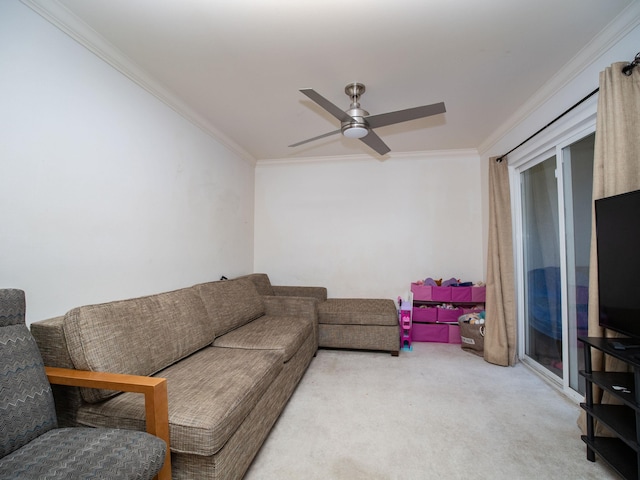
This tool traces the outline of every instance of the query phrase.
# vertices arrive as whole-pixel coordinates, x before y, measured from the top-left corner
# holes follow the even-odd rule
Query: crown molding
[[[256,159],[243,148],[217,129],[206,119],[183,102],[163,85],[142,69],[129,58],[107,41],[98,33],[56,0],[19,0],[25,5],[104,61],[123,74],[132,81],[164,103],[177,113],[215,139],[228,149],[252,165],[256,165]]]
[[[626,8],[596,36],[575,56],[531,97],[491,135],[478,147],[478,151],[483,155],[560,91],[574,80],[586,69],[593,64],[625,36],[640,24],[640,1],[634,1]],[[593,88],[597,87],[598,80],[596,76]],[[578,97],[589,92],[577,92]]]
[[[475,149],[452,149],[450,150],[431,150],[427,151],[390,153],[383,158],[377,158],[378,162],[393,161],[418,160],[452,158],[467,158],[472,157],[480,159],[479,152]],[[320,156],[316,157],[298,157],[271,159],[261,159],[257,160],[256,166],[260,167],[265,166],[292,164],[323,163],[333,163],[356,161],[367,161],[376,160],[376,157],[366,154],[357,154],[353,155]]]

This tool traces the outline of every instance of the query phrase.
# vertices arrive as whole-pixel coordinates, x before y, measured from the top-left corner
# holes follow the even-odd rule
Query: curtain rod
[[[504,154],[496,158],[496,162],[500,163],[507,155],[526,143],[564,116],[598,92],[600,88],[597,88],[571,107],[536,132],[525,140]],[[627,76],[631,75],[634,68],[640,64],[640,52],[635,55],[634,60],[622,68],[622,73]]]
[[[631,75],[634,68],[640,64],[640,52],[638,53],[637,53],[633,61],[631,62],[622,69],[622,73],[626,75],[626,76],[630,76]]]
[[[496,158],[496,162],[500,163],[506,156],[514,151],[518,148],[523,145],[536,136],[549,127],[561,118],[570,112],[584,102],[594,95],[600,90],[597,87],[596,89],[580,100],[575,104],[566,110],[543,127],[537,131],[515,147],[510,150],[506,153]]]

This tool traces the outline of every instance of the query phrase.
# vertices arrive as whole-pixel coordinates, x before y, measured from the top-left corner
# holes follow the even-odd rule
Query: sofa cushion
[[[282,370],[283,362],[281,353],[271,350],[249,350],[208,347],[158,373],[157,376],[167,378],[171,451],[209,456],[221,449],[230,437],[238,428]],[[78,420],[86,426],[124,428],[144,430],[144,397],[134,393],[124,393],[99,404],[84,404],[78,412]]]
[[[212,327],[215,331],[216,336],[220,336],[253,320],[264,314],[264,304],[252,281],[246,278],[212,282],[196,285],[212,323]]]
[[[264,295],[271,296],[275,295],[273,287],[267,274],[261,273],[256,273],[247,275],[237,278],[245,278],[251,280],[254,284],[257,290],[260,295]]]
[[[283,353],[285,363],[295,354],[307,338],[314,335],[312,322],[305,318],[290,316],[275,316],[265,315],[216,339],[213,345],[217,347],[252,349],[274,349]]]
[[[105,371],[138,375],[152,375],[177,361],[210,344],[215,337],[205,309],[197,290],[188,288],[150,296],[76,308],[65,314],[64,332],[67,339],[70,356],[75,368],[80,370]],[[96,402],[118,393],[112,391],[93,389],[82,389],[82,396],[86,402]]]

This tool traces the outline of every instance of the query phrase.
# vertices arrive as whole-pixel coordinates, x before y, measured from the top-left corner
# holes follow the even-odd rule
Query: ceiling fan
[[[294,147],[342,132],[345,137],[359,139],[374,150],[380,155],[387,154],[391,150],[373,130],[375,128],[439,114],[446,111],[444,102],[376,115],[371,115],[366,111],[360,108],[359,98],[365,91],[365,85],[360,83],[350,83],[345,88],[345,93],[351,98],[351,104],[348,110],[344,111],[312,89],[301,89],[300,91],[336,118],[341,121],[341,129],[330,132],[288,146]]]

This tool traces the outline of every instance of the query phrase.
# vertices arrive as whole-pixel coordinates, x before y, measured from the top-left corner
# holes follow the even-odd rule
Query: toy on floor
[[[460,317],[460,321],[463,323],[468,323],[472,325],[480,325],[485,324],[485,317],[486,315],[484,309],[483,311],[466,314]]]
[[[412,351],[412,303],[408,301],[402,300],[399,296],[398,301],[400,305],[399,315],[400,331],[400,345],[402,350],[408,351]]]

